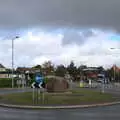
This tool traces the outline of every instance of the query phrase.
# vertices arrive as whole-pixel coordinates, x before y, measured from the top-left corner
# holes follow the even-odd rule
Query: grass
[[[44,96],[44,103],[40,100],[38,100],[38,104],[41,105],[41,104],[48,105],[66,105],[73,104],[71,105],[80,104],[90,104],[97,103],[110,102],[115,100],[111,94],[104,93],[104,94],[101,93],[93,90],[81,89],[79,90],[75,90],[71,91],[68,93],[60,93],[56,94],[52,93],[45,93]],[[17,93],[6,95],[1,95],[0,98],[1,101],[10,104],[8,103],[12,104],[27,105],[33,105],[32,94],[32,92],[25,92],[23,93]]]

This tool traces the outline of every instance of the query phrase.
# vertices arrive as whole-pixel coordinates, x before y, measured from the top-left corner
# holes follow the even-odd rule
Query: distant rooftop
[[[83,69],[83,71],[97,71],[98,70],[97,67],[90,67]]]
[[[1,64],[0,64],[0,68],[6,68]]]

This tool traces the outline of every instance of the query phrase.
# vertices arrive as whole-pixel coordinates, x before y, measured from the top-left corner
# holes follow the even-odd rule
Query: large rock
[[[49,78],[49,79],[46,86],[48,92],[65,92],[69,87],[68,83],[64,78],[58,77],[52,77],[54,78]]]

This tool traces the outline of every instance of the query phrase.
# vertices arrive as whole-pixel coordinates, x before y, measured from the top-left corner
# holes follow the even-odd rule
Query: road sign
[[[37,82],[33,82],[31,86],[31,88],[45,88],[45,85],[44,81],[39,83]]]
[[[43,76],[39,73],[37,72],[35,76],[35,81],[32,83],[31,88],[45,88],[45,84]]]
[[[33,88],[43,88],[42,84],[43,86],[43,84],[41,81],[39,84],[35,82],[33,82],[31,86]]]
[[[37,88],[35,86],[35,82],[33,82],[31,86],[33,88]]]
[[[43,78],[41,74],[39,73],[37,73],[35,77],[35,82],[40,83],[38,84],[43,83]]]
[[[43,76],[39,73],[37,72],[35,76],[35,80],[32,84],[31,86],[33,89],[33,103],[35,103],[36,99],[38,104],[38,99],[39,99],[42,88],[45,88],[45,84]],[[43,98],[42,101],[44,101],[44,97],[43,97],[41,98]],[[43,96],[44,96],[44,94],[42,91]],[[41,89],[38,89],[39,88]],[[35,91],[36,91],[36,92],[35,93]],[[35,95],[36,94],[38,95]]]

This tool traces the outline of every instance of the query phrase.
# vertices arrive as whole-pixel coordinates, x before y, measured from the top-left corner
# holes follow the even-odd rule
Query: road
[[[26,92],[24,91],[28,92],[33,90],[31,88],[23,89],[13,88],[15,89],[8,89],[10,88],[6,89],[2,89],[1,87],[0,92],[0,94],[4,94],[17,93]]]
[[[119,105],[109,106],[101,107],[87,108],[73,109],[69,109],[51,110],[30,110],[20,109],[4,108],[0,107],[0,120],[68,120],[66,119],[71,120],[104,120],[108,119],[111,120],[120,120],[120,103]],[[16,93],[17,92],[31,91],[31,89],[22,90],[18,89],[9,90],[5,89],[1,89],[0,92],[0,94]],[[119,89],[111,88],[107,88],[109,89],[105,89],[109,92],[111,91],[117,93],[119,93],[120,95]]]
[[[108,120],[106,119],[113,120],[120,120],[120,105],[115,105],[113,106],[100,107],[94,108],[90,108],[76,109],[56,110],[29,110],[15,109],[1,108],[0,106],[0,120],[81,120],[79,119],[84,120]]]

